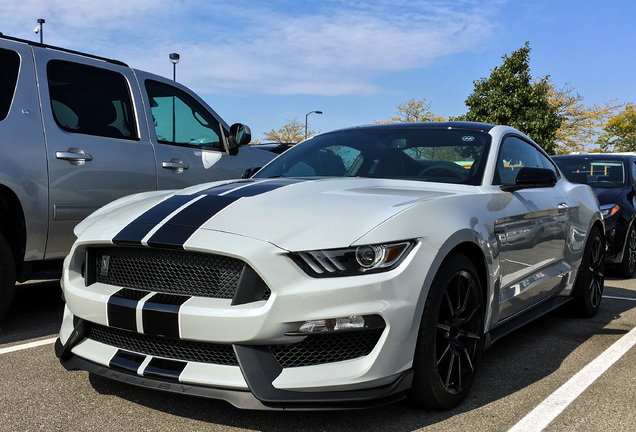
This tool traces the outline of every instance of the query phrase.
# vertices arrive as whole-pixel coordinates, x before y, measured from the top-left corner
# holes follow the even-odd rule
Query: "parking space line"
[[[607,299],[619,300],[634,301],[636,301],[636,298],[623,297],[607,296],[605,295],[601,297]]]
[[[54,343],[57,337],[53,337],[55,338],[51,338],[24,344],[13,346],[6,348],[0,348],[0,355],[12,352],[24,350],[36,347],[50,344]]]
[[[553,393],[509,430],[509,432],[540,432],[546,427],[562,412],[588,387],[629,350],[636,345],[636,327],[622,337]]]

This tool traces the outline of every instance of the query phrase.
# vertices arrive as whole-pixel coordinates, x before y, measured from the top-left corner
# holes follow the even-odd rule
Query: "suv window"
[[[47,72],[49,89],[53,114],[56,122],[64,131],[115,138],[138,139],[137,127],[133,111],[133,106],[129,89],[126,78],[121,74],[108,70],[76,63],[57,60],[52,60],[47,65]]]
[[[503,143],[498,157],[495,178],[493,184],[508,185],[515,185],[517,175],[520,169],[524,167],[533,167],[550,169],[556,173],[554,165],[537,148],[525,141],[517,137],[506,137]]]
[[[146,80],[145,84],[150,103],[157,140],[161,143],[192,146],[222,150],[224,149],[222,144],[219,121],[197,101],[186,93],[172,86],[150,80]]]
[[[18,54],[13,51],[2,49],[0,49],[0,77],[0,121],[4,120],[7,116],[10,109],[15,91],[18,76],[20,61]]]

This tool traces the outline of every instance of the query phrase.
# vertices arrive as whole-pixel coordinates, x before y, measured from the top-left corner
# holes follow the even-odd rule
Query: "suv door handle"
[[[189,169],[189,165],[181,160],[173,158],[169,162],[165,161],[162,162],[162,166],[163,168],[172,170],[178,173],[180,173],[184,171],[185,170]]]
[[[70,161],[69,162],[74,165],[80,165],[88,161],[93,161],[93,156],[85,153],[82,149],[78,148],[70,148],[66,151],[56,151],[55,155],[57,159]]]

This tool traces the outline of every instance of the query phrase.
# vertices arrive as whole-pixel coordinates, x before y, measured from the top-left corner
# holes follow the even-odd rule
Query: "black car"
[[[567,179],[572,182],[586,184],[593,189],[598,198],[605,222],[607,250],[606,261],[617,276],[631,278],[636,267],[636,228],[634,224],[636,213],[636,154],[583,154],[579,155],[554,156],[553,159]]]

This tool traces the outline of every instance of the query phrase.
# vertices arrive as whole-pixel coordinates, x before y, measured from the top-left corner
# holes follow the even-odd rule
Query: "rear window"
[[[81,64],[57,60],[48,62],[47,69],[51,106],[55,120],[59,127],[68,132],[87,134],[114,138],[137,139],[138,135],[129,88],[126,78],[117,72]]]
[[[614,188],[621,187],[626,184],[625,168],[623,162],[615,159],[609,160],[594,158],[579,157],[579,158],[564,157],[560,158],[555,158],[555,161],[567,179],[572,182],[586,184],[592,187],[605,188]]]
[[[9,112],[15,92],[20,64],[20,58],[16,52],[0,48],[0,121],[4,120],[7,116]]]

